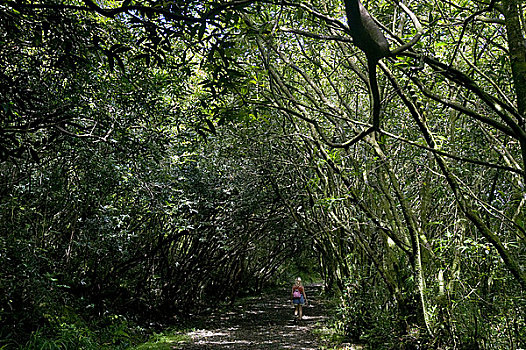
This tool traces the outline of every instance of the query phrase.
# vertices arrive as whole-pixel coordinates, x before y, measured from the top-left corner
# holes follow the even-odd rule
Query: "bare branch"
[[[414,24],[417,31],[416,35],[412,38],[410,42],[406,43],[395,49],[391,51],[392,55],[396,55],[411,48],[412,47],[419,41],[423,33],[423,29],[417,17],[403,2],[399,2],[399,5],[404,11],[410,17]]]

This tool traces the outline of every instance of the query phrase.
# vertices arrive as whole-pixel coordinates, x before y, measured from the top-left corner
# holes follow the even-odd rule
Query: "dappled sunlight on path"
[[[312,331],[324,321],[327,317],[319,296],[321,292],[321,286],[317,285],[306,286],[307,295],[311,304],[304,308],[304,316],[302,321],[295,321],[294,314],[294,309],[290,302],[288,288],[250,300],[243,304],[238,306],[232,311],[211,316],[202,329],[198,329],[188,334],[193,339],[190,343],[174,347],[174,349],[220,349],[297,349],[312,350],[319,349],[320,344],[316,336]]]

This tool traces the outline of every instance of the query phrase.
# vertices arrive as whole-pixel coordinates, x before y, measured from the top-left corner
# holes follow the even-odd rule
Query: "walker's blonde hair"
[[[302,284],[302,282],[301,277],[297,277],[296,280],[296,284],[301,286]]]

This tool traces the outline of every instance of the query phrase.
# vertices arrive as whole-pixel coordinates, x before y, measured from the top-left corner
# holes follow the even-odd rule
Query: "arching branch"
[[[423,33],[423,29],[417,17],[403,2],[398,2],[399,5],[403,10],[411,19],[417,31],[416,35],[407,43],[402,45],[391,51],[391,55],[396,55],[413,47],[420,39]]]

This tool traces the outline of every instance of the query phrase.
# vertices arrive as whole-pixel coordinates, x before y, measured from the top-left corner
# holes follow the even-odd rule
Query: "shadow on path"
[[[248,301],[228,312],[212,315],[205,324],[204,329],[199,329],[187,334],[192,338],[192,342],[174,347],[174,349],[188,349],[192,350],[209,349],[296,349],[311,350],[318,349],[320,345],[316,336],[312,331],[327,318],[320,295],[321,291],[321,285],[310,285],[305,287],[309,300],[309,305],[305,307],[303,320],[295,322],[294,309],[289,299],[290,292],[288,288],[279,290]]]

